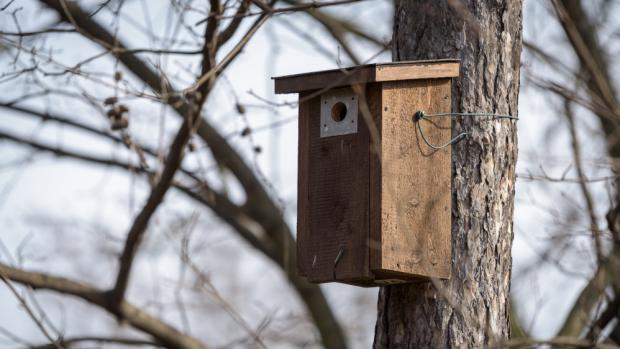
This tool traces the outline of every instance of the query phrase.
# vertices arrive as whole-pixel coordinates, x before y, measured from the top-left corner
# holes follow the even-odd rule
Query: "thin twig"
[[[56,339],[54,339],[45,327],[41,320],[34,314],[34,312],[26,301],[19,293],[8,279],[0,269],[0,277],[25,310],[28,315],[33,321],[46,338],[50,341],[54,348],[59,349],[65,349]]]

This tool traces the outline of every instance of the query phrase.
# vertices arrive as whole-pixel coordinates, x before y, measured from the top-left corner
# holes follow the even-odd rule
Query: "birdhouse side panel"
[[[372,269],[380,275],[410,276],[448,278],[451,270],[451,150],[450,145],[437,151],[425,143],[413,117],[417,109],[431,113],[449,112],[451,108],[451,79],[428,79],[390,82],[382,83],[381,148],[380,185],[381,191],[380,206],[381,224],[379,233],[380,249],[378,255],[372,258]],[[428,142],[435,145],[444,144],[451,139],[451,119],[447,117],[420,121],[419,125]]]
[[[309,227],[310,209],[309,194],[308,167],[310,163],[309,157],[310,143],[310,136],[309,132],[311,115],[318,111],[310,109],[314,106],[316,109],[316,104],[312,104],[311,100],[307,100],[309,93],[299,93],[298,122],[298,181],[297,185],[298,189],[297,210],[297,267],[299,275],[303,276],[307,276],[308,272],[307,268],[311,265],[311,252],[309,248]]]
[[[321,138],[321,95],[304,101],[311,94],[301,93],[300,115],[299,156],[298,247],[299,269],[301,274],[307,276],[311,282],[320,282],[357,280],[370,278],[369,255],[367,244],[369,229],[369,206],[368,201],[369,175],[369,158],[368,154],[369,136],[367,127],[360,123],[357,132]],[[341,122],[350,122],[351,115],[346,115]]]

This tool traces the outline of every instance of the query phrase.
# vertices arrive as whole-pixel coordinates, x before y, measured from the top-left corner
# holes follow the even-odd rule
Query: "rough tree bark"
[[[513,205],[517,150],[515,121],[474,118],[461,118],[454,121],[453,133],[468,132],[467,138],[453,146],[452,276],[450,280],[381,288],[380,290],[374,348],[476,348],[496,344],[509,338],[509,292],[510,288]],[[395,6],[395,17],[393,43],[393,57],[395,61],[424,59],[457,58],[461,60],[461,76],[453,81],[453,110],[461,112],[488,112],[517,115],[517,107],[521,45],[522,0],[423,1],[397,0]]]

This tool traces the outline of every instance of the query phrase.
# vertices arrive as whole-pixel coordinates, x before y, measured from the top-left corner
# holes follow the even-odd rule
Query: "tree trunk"
[[[489,345],[496,345],[509,338],[509,298],[511,271],[512,226],[516,159],[517,155],[516,124],[515,120],[468,117],[454,119],[453,135],[467,131],[468,137],[453,146],[452,275],[450,280],[407,285],[385,287],[380,290],[374,348],[477,348]],[[518,0],[423,1],[397,0],[395,6],[395,17],[393,43],[393,57],[395,61],[448,58],[459,58],[461,62],[460,78],[453,80],[453,112],[482,112],[517,115],[521,42],[522,2]]]

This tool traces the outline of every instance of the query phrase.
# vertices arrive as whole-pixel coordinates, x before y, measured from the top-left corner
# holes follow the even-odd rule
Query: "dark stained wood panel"
[[[381,219],[381,189],[382,191],[381,181],[382,131],[382,122],[381,122],[383,106],[382,99],[382,82],[369,85],[368,91],[369,99],[373,117],[372,120],[377,134],[371,145],[369,153],[369,207],[370,211],[369,218],[369,241],[368,245],[370,252],[370,260],[371,272],[374,266],[381,266],[381,230],[382,226]],[[381,269],[376,267],[373,269]]]
[[[299,94],[300,101],[298,114],[299,116],[298,125],[298,193],[297,216],[297,263],[298,273],[303,276],[307,276],[307,267],[312,263],[308,261],[309,248],[307,247],[309,242],[309,217],[310,213],[308,173],[310,142],[310,120],[312,116],[312,100],[307,100],[308,92]]]
[[[360,122],[357,133],[331,137],[320,138],[320,97],[315,97],[303,103],[300,126],[308,131],[300,132],[300,160],[299,185],[300,199],[298,225],[298,243],[299,269],[311,282],[325,282],[337,280],[357,280],[370,278],[368,241],[369,231],[369,135],[367,127]],[[337,263],[335,261],[342,248],[343,252]]]

